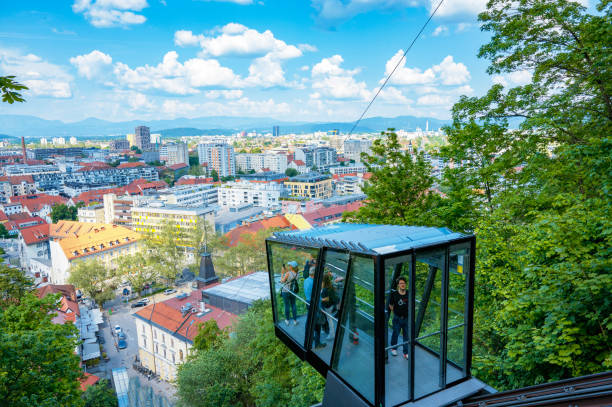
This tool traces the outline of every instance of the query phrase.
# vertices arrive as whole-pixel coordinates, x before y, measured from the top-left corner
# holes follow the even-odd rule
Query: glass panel
[[[341,321],[338,334],[339,336],[338,347],[334,353],[337,357],[334,367],[338,374],[362,395],[372,403],[374,403],[374,382],[373,373],[375,368],[374,327],[374,259],[353,255],[351,269],[350,278],[345,285],[347,291],[346,296],[346,303],[341,312]]]
[[[447,360],[454,363],[456,367],[448,363],[447,372],[447,384],[464,376],[463,371],[465,364],[464,344],[465,338],[465,316],[467,280],[467,274],[469,271],[469,244],[464,244],[451,247],[449,259],[448,300],[448,313],[447,356]]]
[[[414,383],[415,387],[414,397],[419,398],[440,389],[441,322],[442,311],[441,304],[442,274],[444,270],[444,251],[440,250],[416,255],[415,284],[416,289],[415,298],[415,327],[416,331]]]
[[[341,301],[345,284],[346,273],[348,266],[349,253],[327,250],[324,255],[323,268],[323,275],[321,279],[320,294],[320,300],[317,306],[318,313],[315,318],[315,323],[313,331],[313,340],[311,341],[314,353],[318,355],[324,362],[330,365],[331,359],[332,348],[337,326],[338,311],[341,307]]]
[[[409,348],[410,340],[408,330],[409,319],[400,316],[408,316],[408,304],[403,304],[406,297],[397,293],[399,277],[404,277],[405,281],[409,283],[410,270],[412,263],[412,255],[407,255],[385,261],[385,295],[386,301],[385,324],[386,328],[385,333],[385,403],[389,406],[394,406],[410,400],[410,380],[408,359],[403,356],[405,354],[410,355]],[[393,307],[398,315],[389,308],[390,304],[394,304]]]
[[[291,245],[269,242],[270,252],[269,262],[273,275],[272,282],[276,298],[275,318],[278,326],[302,346],[305,346],[305,333],[308,309],[308,305],[311,301],[312,289],[314,280],[310,275],[310,270],[314,271],[314,266],[319,250]]]

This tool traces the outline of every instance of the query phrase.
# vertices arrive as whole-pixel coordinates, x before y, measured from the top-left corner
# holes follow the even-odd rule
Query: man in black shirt
[[[392,347],[391,352],[392,356],[397,356],[397,350],[393,346],[397,345],[398,337],[401,331],[402,333],[403,345],[402,344],[404,358],[408,359],[408,342],[409,338],[408,331],[408,294],[406,290],[406,281],[404,277],[399,277],[397,281],[397,291],[392,292],[390,295],[389,304],[389,309],[393,312],[392,329],[393,327],[391,342]]]

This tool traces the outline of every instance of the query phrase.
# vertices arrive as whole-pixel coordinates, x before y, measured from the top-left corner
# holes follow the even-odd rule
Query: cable
[[[359,118],[355,123],[349,132],[349,136],[351,135],[371,106],[375,100],[392,76],[404,59],[417,40],[418,40],[422,33],[438,10],[444,1],[445,0],[440,0],[437,6],[433,11],[413,40],[397,63],[391,72],[387,77],[365,109]]]

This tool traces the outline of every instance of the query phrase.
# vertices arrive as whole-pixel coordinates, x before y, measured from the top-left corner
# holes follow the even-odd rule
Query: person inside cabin
[[[389,300],[389,308],[393,315],[392,323],[391,352],[392,356],[397,356],[396,346],[400,332],[402,333],[403,344],[402,345],[404,358],[408,360],[408,294],[406,290],[406,281],[405,277],[401,276],[397,280],[397,290],[391,292]]]
[[[285,325],[289,325],[291,320],[295,326],[298,324],[297,319],[297,311],[296,300],[294,292],[297,284],[297,268],[298,264],[294,260],[282,265],[281,277],[280,281],[282,285],[281,294],[284,303]],[[292,314],[293,318],[290,318]]]

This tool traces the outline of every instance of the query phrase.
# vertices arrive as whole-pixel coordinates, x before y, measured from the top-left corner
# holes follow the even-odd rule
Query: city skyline
[[[25,92],[26,103],[1,107],[0,114],[23,114],[71,122],[93,117],[115,121],[139,119],[213,116],[217,115],[286,118],[305,121],[328,120],[352,121],[357,118],[438,2],[397,0],[384,2],[320,0],[287,4],[275,1],[258,2],[246,0],[220,1],[182,1],[169,3],[152,0],[108,1],[77,1],[60,5],[37,1],[5,5],[0,21],[5,29],[0,34],[0,75],[13,74],[31,89]],[[463,94],[470,95],[481,93],[494,81],[511,84],[529,81],[530,73],[524,72],[505,77],[491,77],[484,72],[486,64],[475,56],[480,45],[486,42],[489,35],[479,32],[476,14],[484,8],[485,1],[446,1],[374,104],[368,116],[414,115],[448,119],[450,106]]]

